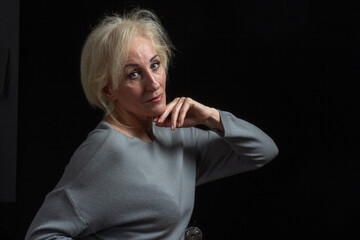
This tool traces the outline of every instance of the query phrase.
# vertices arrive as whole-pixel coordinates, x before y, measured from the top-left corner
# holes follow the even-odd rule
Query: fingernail
[[[157,117],[156,117],[152,119],[154,120],[152,121],[157,122],[159,118]]]

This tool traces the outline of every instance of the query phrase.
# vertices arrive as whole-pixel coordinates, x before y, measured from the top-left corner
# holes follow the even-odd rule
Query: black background
[[[199,187],[197,191],[194,213],[191,222],[202,229],[206,239],[299,239],[313,237],[335,237],[343,239],[356,239],[359,235],[359,165],[357,154],[359,147],[359,123],[354,119],[359,110],[359,102],[356,83],[359,79],[359,27],[360,15],[353,4],[343,1],[328,1],[324,3],[300,0],[286,1],[282,0],[197,1],[186,3],[182,1],[87,1],[20,1],[19,125],[16,218],[14,222],[17,239],[23,239],[26,231],[45,196],[56,184],[73,152],[102,118],[102,113],[89,107],[81,88],[79,69],[81,47],[91,28],[104,13],[121,12],[134,6],[153,9],[160,18],[176,48],[174,61],[169,70],[168,87],[168,99],[178,96],[189,96],[207,105],[231,112],[237,116],[253,123],[270,135],[278,145],[280,153],[273,162],[261,169],[221,180]]]

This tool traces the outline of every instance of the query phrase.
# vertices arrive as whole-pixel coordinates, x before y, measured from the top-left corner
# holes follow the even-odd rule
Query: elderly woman
[[[272,139],[255,126],[228,113],[206,106],[186,97],[177,98],[166,104],[166,78],[171,52],[171,44],[157,17],[152,12],[145,10],[136,10],[127,15],[106,17],[92,32],[88,37],[83,48],[81,62],[81,78],[84,91],[89,103],[104,110],[104,118],[75,152],[65,170],[64,174],[54,190],[49,193],[28,230],[26,239],[183,239],[193,210],[195,187],[210,181],[261,167],[274,158],[278,151]],[[207,126],[210,130],[202,130],[193,126],[201,124]]]

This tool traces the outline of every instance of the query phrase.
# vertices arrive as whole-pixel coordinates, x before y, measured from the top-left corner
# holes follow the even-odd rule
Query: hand
[[[154,121],[158,123],[155,124],[160,127],[169,127],[173,130],[177,128],[187,127],[191,127],[197,125],[202,124],[212,129],[215,129],[220,131],[224,131],[223,125],[221,121],[219,112],[215,108],[211,108],[199,103],[194,100],[190,98],[180,97],[182,98],[176,98],[171,102],[167,105],[164,113],[158,117],[154,118]],[[167,119],[167,118],[171,112],[171,119]]]

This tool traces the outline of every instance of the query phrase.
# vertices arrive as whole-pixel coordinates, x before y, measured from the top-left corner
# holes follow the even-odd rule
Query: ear
[[[111,86],[110,84],[106,85],[102,90],[102,92],[109,100],[114,101],[116,100],[115,91]]]

